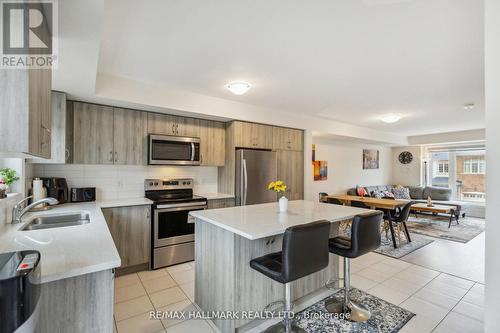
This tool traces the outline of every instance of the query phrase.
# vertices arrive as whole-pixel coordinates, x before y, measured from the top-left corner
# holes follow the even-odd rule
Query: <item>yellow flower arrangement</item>
[[[283,193],[286,191],[287,187],[282,180],[278,180],[274,182],[270,182],[268,186],[268,189],[274,191],[278,193]]]

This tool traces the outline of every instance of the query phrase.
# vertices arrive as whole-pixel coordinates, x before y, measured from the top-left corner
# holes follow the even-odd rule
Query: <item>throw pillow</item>
[[[364,187],[358,187],[357,186],[356,191],[358,195],[358,196],[362,196],[363,197],[367,195],[368,193]]]
[[[382,199],[383,197],[383,192],[377,191],[372,191],[371,196],[371,197],[379,199]]]
[[[395,196],[392,192],[388,191],[383,191],[382,196],[382,198],[390,199],[394,199],[395,197]]]
[[[401,187],[403,188],[395,188],[392,190],[395,198],[398,199],[411,199],[410,195],[409,188]]]

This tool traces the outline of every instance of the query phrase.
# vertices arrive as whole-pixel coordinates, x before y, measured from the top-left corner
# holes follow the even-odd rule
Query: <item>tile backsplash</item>
[[[97,200],[114,200],[124,198],[144,197],[144,180],[148,178],[194,178],[194,191],[197,193],[213,193],[217,192],[217,167],[198,167],[158,166],[102,165],[84,165],[70,164],[66,165],[52,164],[37,164],[33,166],[32,177],[62,177],[66,178],[69,188],[74,187],[96,187],[96,192]]]

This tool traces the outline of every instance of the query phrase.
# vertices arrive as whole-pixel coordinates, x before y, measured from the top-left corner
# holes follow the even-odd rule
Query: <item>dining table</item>
[[[396,209],[400,208],[406,205],[411,200],[401,199],[390,199],[382,198],[366,197],[343,194],[337,195],[330,195],[323,197],[324,202],[329,198],[338,200],[345,205],[350,205],[352,201],[363,202],[368,208],[373,209],[383,210],[385,214],[384,213],[384,218],[388,221],[391,234],[392,241],[394,248],[398,247],[396,240],[393,221],[394,218],[393,213]],[[405,223],[403,224],[408,241],[411,242],[411,239]]]

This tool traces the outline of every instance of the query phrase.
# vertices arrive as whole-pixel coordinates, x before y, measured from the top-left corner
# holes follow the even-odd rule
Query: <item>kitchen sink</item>
[[[90,223],[90,214],[87,212],[79,212],[77,213],[71,213],[52,215],[44,215],[32,218],[27,224],[20,229],[20,230],[24,231],[29,230],[34,230],[72,226],[81,225],[85,224]]]

